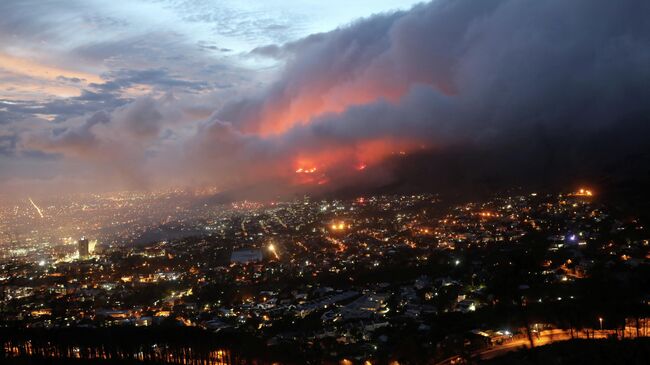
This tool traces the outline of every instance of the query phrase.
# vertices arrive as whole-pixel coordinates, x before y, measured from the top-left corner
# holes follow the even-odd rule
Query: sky
[[[230,0],[47,1],[7,0],[0,2],[0,156],[0,185],[2,194],[48,195],[61,193],[213,186],[223,191],[237,191],[243,196],[273,196],[314,191],[329,192],[397,185],[440,190],[449,187],[472,189],[517,184],[554,184],[572,180],[604,180],[633,172],[647,175],[650,62],[650,4],[641,0],[545,0],[436,0],[429,2],[389,0],[274,1]]]

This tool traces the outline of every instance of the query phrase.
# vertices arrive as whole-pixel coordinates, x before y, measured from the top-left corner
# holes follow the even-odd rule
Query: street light
[[[599,319],[600,327],[601,332],[603,329],[603,318],[601,317],[597,318]]]
[[[279,256],[273,243],[271,243],[268,245],[268,249],[275,257],[275,258],[279,260]]]

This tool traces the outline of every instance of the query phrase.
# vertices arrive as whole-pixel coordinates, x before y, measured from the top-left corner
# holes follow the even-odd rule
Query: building
[[[87,238],[83,237],[78,241],[78,250],[79,258],[82,259],[88,258],[90,256],[89,247],[89,241]]]
[[[243,264],[253,262],[258,262],[262,261],[263,257],[262,251],[258,249],[242,249],[238,250],[234,250],[231,255],[231,263],[238,263]]]

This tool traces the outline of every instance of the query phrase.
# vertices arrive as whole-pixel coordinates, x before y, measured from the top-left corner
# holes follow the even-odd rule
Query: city
[[[181,209],[176,202],[189,194],[181,191],[147,195],[89,196],[81,200],[60,200],[37,209],[29,200],[3,208],[3,222],[20,220],[32,229],[18,238],[27,245],[3,250],[2,321],[6,326],[28,329],[171,327],[191,327],[221,336],[246,335],[269,356],[266,361],[282,360],[282,348],[300,349],[299,358],[373,363],[378,359],[415,361],[451,359],[468,355],[490,358],[520,347],[574,338],[632,338],[650,336],[648,276],[650,248],[648,229],[634,217],[614,214],[590,189],[582,188],[570,193],[499,195],[487,201],[447,205],[437,194],[367,196],[344,200],[316,200],[306,196],[287,202],[236,202],[224,205],[193,204]],[[164,229],[172,239],[145,241],[136,245],[116,243]],[[5,342],[4,352],[12,357],[30,351],[28,342]],[[162,360],[164,353],[141,348],[130,355],[135,359]],[[78,348],[72,357],[107,357],[107,353]],[[155,204],[158,217],[139,215],[146,223],[134,220],[135,212],[148,211]],[[70,238],[66,222],[75,222],[78,239]],[[79,219],[79,212],[90,210],[93,220]],[[14,235],[6,235],[3,243],[11,248]],[[214,354],[212,364],[227,360]],[[178,220],[166,215],[173,210]]]
[[[623,365],[650,364],[650,10],[648,0],[0,0],[0,365]]]

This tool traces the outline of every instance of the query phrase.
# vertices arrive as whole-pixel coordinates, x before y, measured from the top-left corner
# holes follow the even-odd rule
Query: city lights
[[[393,0],[365,1],[159,0],[0,0],[0,364],[126,364],[241,365],[338,364],[342,365],[580,363],[647,363],[650,350],[650,141],[650,1]]]
[[[490,284],[496,275],[512,280],[510,268],[520,264],[520,258],[532,255],[525,240],[533,235],[541,248],[532,264],[519,268],[516,289],[524,303],[543,303],[550,308],[558,303],[581,303],[586,294],[576,286],[591,278],[596,262],[611,261],[632,268],[647,257],[647,239],[620,242],[610,237],[601,243],[598,232],[625,232],[616,219],[602,219],[611,213],[606,207],[574,195],[499,195],[490,200],[462,204],[437,210],[438,196],[431,194],[378,196],[368,195],[347,199],[313,199],[308,196],[290,201],[275,200],[271,203],[244,201],[218,205],[180,205],[177,194],[108,194],[57,202],[58,209],[44,219],[34,213],[34,207],[27,200],[21,208],[23,214],[2,223],[18,227],[23,224],[22,244],[15,245],[4,254],[6,298],[22,314],[20,326],[61,326],[124,327],[130,326],[155,328],[165,321],[184,327],[213,331],[229,330],[272,341],[267,334],[281,323],[296,334],[294,341],[302,346],[322,338],[333,338],[333,344],[378,349],[387,344],[374,340],[374,330],[385,327],[397,333],[402,329],[392,323],[408,323],[426,333],[436,322],[437,313],[478,314],[509,304]],[[480,328],[479,335],[492,341],[485,351],[500,351],[526,330],[495,328]],[[119,244],[138,237],[149,230],[158,231],[161,222],[189,235],[136,245]],[[316,332],[302,333],[296,320],[313,319]],[[372,278],[372,273],[413,271],[416,275]],[[357,320],[365,322],[356,336],[348,330]],[[77,305],[91,300],[105,304],[92,308]],[[600,334],[607,335],[603,317],[597,317]],[[637,236],[642,226],[629,219],[630,228]],[[533,292],[527,282],[537,277],[542,278]],[[86,214],[91,206],[95,215],[80,221],[75,217]],[[66,309],[62,314],[51,309],[52,302]],[[11,218],[12,205],[0,212]],[[534,329],[543,337],[552,330]],[[6,285],[11,282],[25,282],[30,286]],[[559,284],[567,294],[556,295]],[[151,298],[142,295],[158,288]],[[156,219],[143,218],[143,210]],[[141,298],[126,304],[124,298]],[[547,293],[545,297],[529,296],[538,293]],[[181,219],[171,220],[172,213]]]

